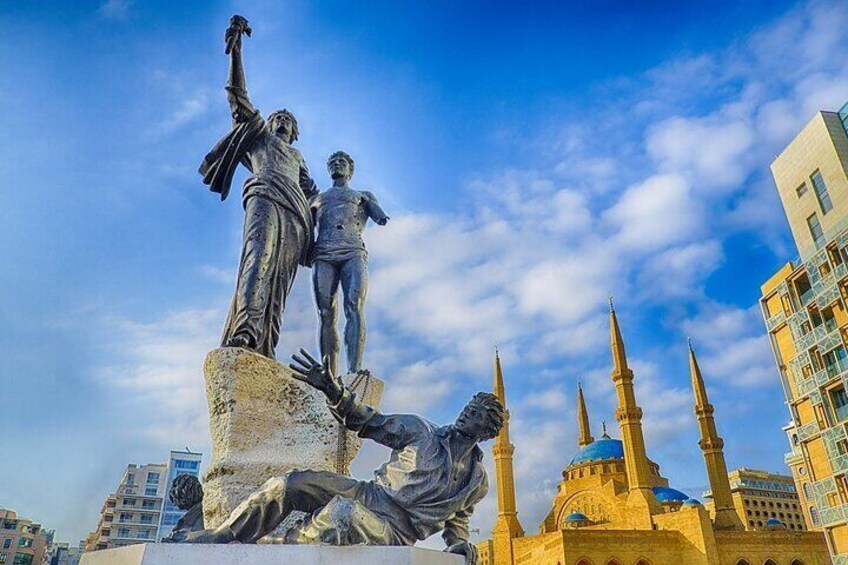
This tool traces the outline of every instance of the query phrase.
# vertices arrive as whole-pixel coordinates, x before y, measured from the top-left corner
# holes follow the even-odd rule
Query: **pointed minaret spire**
[[[611,439],[607,432],[606,421],[603,421],[602,424],[603,433],[602,438],[605,439]]]
[[[615,310],[610,299],[610,343],[613,360],[613,368],[611,376],[615,386],[618,404],[615,416],[619,424],[622,444],[624,448],[625,464],[629,490],[626,506],[631,510],[627,518],[636,529],[653,529],[653,521],[651,516],[662,512],[662,508],[654,496],[652,488],[656,480],[652,478],[641,425],[642,411],[636,402],[633,384],[633,373],[628,365],[624,345]]]
[[[591,436],[590,423],[580,380],[578,378],[578,389],[577,393],[578,401],[578,423],[579,433],[578,444],[581,448],[594,442],[594,438]]]
[[[498,515],[493,532],[493,540],[496,563],[512,563],[512,539],[524,536],[524,531],[517,518],[516,501],[514,483],[513,460],[514,446],[510,443],[509,432],[509,412],[507,408],[505,389],[501,364],[498,351],[496,346],[495,351],[493,392],[498,398],[504,407],[505,411],[504,423],[499,435],[495,438],[492,450],[495,463]]]
[[[744,529],[742,522],[735,510],[723,451],[724,442],[718,435],[714,420],[714,408],[709,402],[705,385],[690,338],[689,343],[689,360],[690,372],[695,401],[695,411],[698,421],[700,436],[699,445],[703,452],[714,504],[715,512],[714,522],[717,529]]]
[[[617,318],[613,303],[612,295],[608,297],[610,308],[610,340],[613,359],[613,373],[629,371],[624,345]]]

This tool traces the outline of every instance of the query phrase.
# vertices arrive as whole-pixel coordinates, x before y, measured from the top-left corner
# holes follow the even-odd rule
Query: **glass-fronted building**
[[[167,471],[167,479],[163,505],[157,540],[167,537],[172,531],[174,526],[185,513],[174,505],[168,497],[173,482],[177,476],[186,474],[199,477],[202,454],[189,451],[175,451],[170,451],[170,456]]]
[[[763,285],[760,303],[790,414],[790,421],[785,429],[791,446],[785,460],[792,472],[804,516],[810,529],[823,531],[835,564],[848,565],[848,395],[848,223],[848,109],[848,104],[837,112],[818,112],[772,163],[771,170],[800,256],[787,263]]]

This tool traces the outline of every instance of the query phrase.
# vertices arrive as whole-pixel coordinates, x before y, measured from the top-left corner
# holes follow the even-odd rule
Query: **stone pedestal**
[[[141,544],[120,548],[84,553],[79,565],[276,565],[281,564],[300,565],[461,565],[465,562],[462,557],[434,550],[410,547],[392,547],[370,546],[336,547],[313,545],[298,546],[292,545],[191,545],[169,544]]]
[[[246,350],[235,348],[221,348],[210,352],[204,363],[212,442],[211,464],[204,477],[204,520],[207,528],[214,528],[222,522],[236,506],[269,479],[293,469],[310,469],[347,473],[350,464],[361,446],[361,440],[353,433],[344,431],[328,410],[324,396],[319,392],[293,378],[287,366]],[[360,400],[378,408],[384,383],[372,376],[348,375],[343,378]]]

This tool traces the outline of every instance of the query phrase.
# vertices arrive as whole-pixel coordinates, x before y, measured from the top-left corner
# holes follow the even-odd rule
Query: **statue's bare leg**
[[[236,507],[227,519],[216,529],[190,533],[186,536],[185,543],[229,543],[236,541],[243,543],[254,543],[272,531],[294,510],[310,513],[327,505],[335,496],[356,499],[362,494],[365,483],[334,473],[319,471],[290,471],[286,475],[270,479],[256,492]]]
[[[340,278],[339,267],[328,261],[316,260],[313,266],[313,286],[315,298],[320,320],[319,341],[322,360],[326,355],[329,359],[329,367],[333,374],[337,374],[339,351],[339,339],[337,331],[337,296]]]
[[[364,304],[367,292],[368,277],[366,256],[363,254],[346,261],[341,268],[341,281],[344,297],[344,310],[346,319],[345,330],[345,341],[348,369],[349,373],[354,373],[362,369],[363,353],[365,344],[366,326],[364,311]]]

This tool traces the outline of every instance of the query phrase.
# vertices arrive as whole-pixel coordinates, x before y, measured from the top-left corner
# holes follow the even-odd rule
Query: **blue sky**
[[[0,55],[4,126],[0,134],[0,235],[6,268],[0,271],[0,316],[3,464],[0,468],[0,502],[76,541],[95,526],[102,499],[115,488],[124,464],[164,461],[170,448],[210,449],[201,371],[204,354],[217,344],[238,261],[242,212],[237,198],[221,204],[194,172],[202,156],[228,128],[222,34],[231,13],[243,13],[255,29],[244,48],[247,81],[254,103],[264,112],[287,106],[299,117],[302,150],[320,186],[330,184],[323,164],[332,150],[345,149],[357,159],[353,186],[375,192],[392,218],[388,226],[368,228],[371,269],[367,365],[387,382],[385,410],[418,412],[440,422],[450,421],[471,392],[491,386],[492,346],[500,344],[512,414],[520,518],[529,532],[543,519],[562,469],[576,451],[575,386],[582,376],[596,437],[602,420],[614,421],[605,296],[614,293],[642,408],[649,453],[675,487],[699,497],[707,483],[697,439],[687,372],[686,335],[694,336],[730,464],[782,471],[786,440],[780,429],[788,418],[757,305],[760,284],[795,253],[768,169],[771,160],[818,109],[837,109],[848,97],[848,6],[840,2],[648,3],[498,3],[160,2],[98,2],[6,2],[0,15],[6,41]],[[289,306],[280,353],[315,344],[316,320],[306,271],[301,273]],[[369,446],[355,462],[355,475],[365,478],[387,453]],[[475,514],[474,523],[486,536],[493,522],[494,501],[490,496]]]

